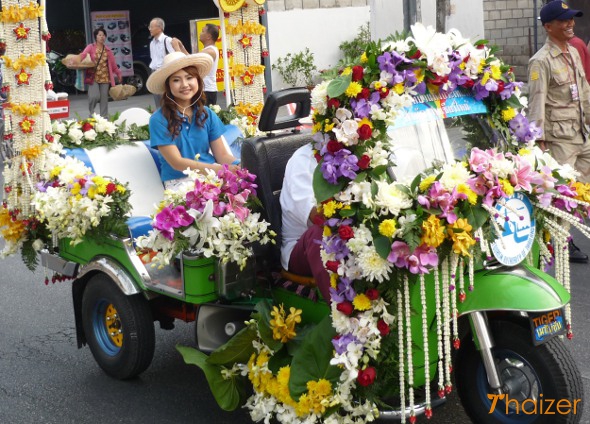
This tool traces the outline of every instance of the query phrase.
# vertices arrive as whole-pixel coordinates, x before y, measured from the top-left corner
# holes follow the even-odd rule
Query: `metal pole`
[[[538,29],[537,24],[538,18],[537,20],[538,15],[537,6],[537,1],[535,0],[533,2],[533,23],[534,43],[534,50],[533,54],[537,52],[538,48]]]
[[[83,0],[84,27],[85,31],[86,40],[86,44],[90,44],[94,42],[94,40],[92,34],[93,30],[92,29],[90,18],[90,11],[89,0]]]

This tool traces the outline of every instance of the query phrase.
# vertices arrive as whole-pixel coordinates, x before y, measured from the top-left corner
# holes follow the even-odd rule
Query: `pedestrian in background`
[[[91,116],[94,113],[96,105],[100,102],[100,115],[108,120],[108,104],[109,88],[115,85],[115,76],[121,84],[122,80],[122,74],[116,63],[115,58],[111,50],[105,44],[107,34],[105,28],[96,28],[94,32],[95,43],[88,45],[80,55],[80,59],[84,60],[88,54],[96,66],[85,70],[85,82],[88,86],[89,111]]]
[[[150,22],[148,29],[152,38],[150,45],[150,55],[151,61],[149,66],[152,73],[158,70],[162,66],[164,58],[166,55],[175,51],[181,51],[186,55],[188,52],[181,41],[177,38],[167,36],[164,32],[165,27],[165,23],[163,19],[155,16]],[[156,107],[161,107],[161,95],[154,94],[154,99]]]
[[[569,42],[574,36],[574,17],[579,17],[583,15],[582,11],[571,9],[562,1],[555,0],[546,4],[540,11],[540,19],[547,34],[546,44],[529,60],[528,72],[529,100],[528,118],[543,129],[543,139],[538,141],[543,150],[548,149],[553,157],[561,164],[569,164],[580,173],[579,180],[590,184],[590,145],[588,127],[589,119],[585,112],[590,106],[590,89],[579,53]],[[570,255],[570,262],[588,262],[588,256],[570,241],[569,245]]]
[[[209,72],[204,78],[204,87],[206,98],[206,102],[207,106],[217,104],[217,73],[219,58],[219,51],[216,45],[216,43],[219,37],[219,31],[218,26],[210,23],[208,23],[203,28],[199,36],[199,39],[204,46],[202,52],[211,55],[214,62],[213,66]]]
[[[580,56],[584,70],[586,79],[590,84],[590,53],[586,44],[583,40],[576,36],[569,40],[569,44],[575,48],[578,52]]]

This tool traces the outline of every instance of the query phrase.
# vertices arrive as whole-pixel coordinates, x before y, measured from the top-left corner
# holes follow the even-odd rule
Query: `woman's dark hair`
[[[173,100],[173,96],[170,89],[169,82],[170,77],[167,77],[165,84],[165,92],[162,98],[161,108],[163,116],[165,117],[168,123],[168,130],[173,139],[180,134],[182,122],[178,114],[176,113],[177,107]],[[196,102],[193,107],[197,108],[196,118],[195,122],[199,127],[203,127],[208,115],[205,109],[204,85],[203,80],[195,66],[189,66],[182,69],[197,79],[198,83],[198,91],[191,99],[191,103]]]
[[[107,35],[106,30],[103,28],[96,28],[93,32],[94,38],[96,41],[98,33],[101,32],[105,35],[105,38]]]

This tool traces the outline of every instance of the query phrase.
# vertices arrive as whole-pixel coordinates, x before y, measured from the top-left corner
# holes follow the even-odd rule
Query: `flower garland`
[[[259,337],[253,341],[257,353],[242,371],[250,375],[255,394],[245,403],[255,421],[272,415],[280,422],[339,422],[362,423],[373,420],[379,399],[396,387],[403,406],[410,408],[410,422],[415,422],[414,387],[425,385],[432,378],[438,381],[438,397],[451,392],[451,353],[461,345],[458,336],[458,312],[468,293],[478,290],[474,283],[475,261],[482,255],[490,256],[490,244],[498,238],[504,223],[494,206],[516,192],[525,192],[537,207],[535,214],[556,248],[556,278],[569,289],[567,250],[568,225],[574,225],[590,235],[582,220],[589,215],[588,185],[575,181],[576,173],[568,166],[559,166],[552,157],[533,146],[541,131],[526,119],[519,83],[515,82],[510,67],[501,62],[484,43],[473,44],[454,31],[444,35],[416,24],[409,39],[397,39],[386,45],[370,44],[355,66],[343,70],[334,80],[322,83],[312,91],[314,146],[318,163],[314,187],[320,210],[326,218],[321,253],[331,280],[331,326],[335,334],[331,339],[334,351],[329,363],[340,371],[327,379],[331,389],[320,402],[325,408],[298,409],[284,393],[285,371],[272,370],[268,365],[289,341],[278,344],[264,336],[265,319],[257,319]],[[499,135],[494,146],[474,147],[463,161],[430,168],[408,183],[391,181],[385,171],[396,140],[387,133],[405,107],[424,100],[438,101],[460,95],[460,89],[487,106],[489,122]],[[436,325],[431,334],[425,314],[414,316],[412,302],[415,289],[425,312],[427,292],[434,292]],[[419,370],[413,362],[416,345],[428,359],[432,348],[438,355],[438,377],[431,376],[429,370]],[[293,378],[304,369],[295,352],[288,374]],[[282,380],[280,390],[270,390],[263,382]],[[426,416],[432,416],[430,392],[425,393]],[[568,337],[571,337],[571,314],[567,312]],[[299,377],[297,387],[305,387]],[[483,138],[474,132],[474,140]]]
[[[57,120],[52,122],[52,136],[55,141],[60,143],[67,148],[83,148],[90,149],[98,147],[114,147],[125,144],[130,144],[131,142],[127,140],[122,127],[95,113],[89,118],[82,120]]]

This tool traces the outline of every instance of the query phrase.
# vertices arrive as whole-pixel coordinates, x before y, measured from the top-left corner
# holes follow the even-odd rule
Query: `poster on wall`
[[[133,64],[129,13],[128,9],[123,11],[99,11],[91,12],[91,22],[93,31],[97,28],[102,28],[106,31],[107,37],[105,44],[112,50],[117,64],[121,71],[123,76],[131,76],[134,74],[133,69]]]
[[[220,19],[200,19],[191,21],[191,44],[192,52],[195,53],[202,51],[205,46],[199,41],[199,36],[204,26],[209,23],[219,26],[220,24]],[[216,74],[217,88],[219,92],[224,92],[224,68],[222,51],[221,28],[219,31],[219,37],[216,43],[219,58],[218,67]]]

